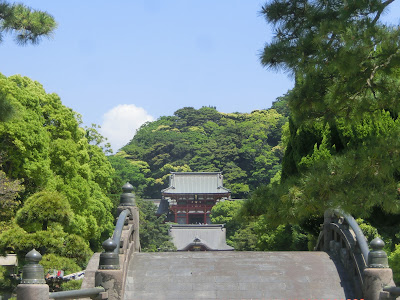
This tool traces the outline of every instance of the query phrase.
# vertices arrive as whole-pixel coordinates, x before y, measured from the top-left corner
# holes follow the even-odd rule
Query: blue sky
[[[103,134],[109,138],[115,151],[129,141],[143,122],[155,119],[163,115],[172,115],[174,111],[186,106],[197,107],[215,105],[220,112],[250,112],[257,109],[269,108],[274,100],[288,91],[293,85],[293,80],[286,75],[265,69],[259,64],[259,55],[264,45],[272,36],[270,28],[259,12],[265,1],[251,0],[152,0],[84,1],[24,0],[23,3],[33,8],[47,11],[55,17],[58,27],[52,39],[45,39],[37,46],[18,47],[10,38],[6,38],[1,46],[2,59],[0,63],[0,72],[7,76],[21,74],[40,82],[49,93],[58,93],[65,105],[82,114],[85,126],[94,123],[102,125]],[[400,4],[395,1],[387,18],[397,24],[400,14]]]

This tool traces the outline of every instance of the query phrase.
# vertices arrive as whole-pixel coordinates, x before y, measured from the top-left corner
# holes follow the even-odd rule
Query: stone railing
[[[123,186],[123,192],[120,199],[120,204],[117,210],[118,216],[115,229],[112,238],[106,240],[103,244],[104,252],[100,253],[95,253],[90,260],[86,269],[84,279],[80,290],[49,293],[49,286],[45,284],[43,268],[39,263],[41,256],[35,249],[27,254],[26,259],[28,263],[24,266],[23,271],[22,282],[17,287],[17,300],[24,300],[72,299],[101,299],[118,300],[123,299],[127,272],[130,260],[135,252],[140,251],[139,230],[139,212],[135,202],[134,194],[132,194],[133,187],[128,183]]]
[[[60,299],[81,299],[90,297],[90,299],[108,299],[107,293],[103,287],[96,287],[70,291],[49,293],[49,287],[46,283],[44,277],[44,272],[43,268],[39,263],[42,257],[40,253],[34,249],[27,253],[25,258],[27,263],[23,268],[23,277],[21,283],[17,287],[17,300],[37,300]]]
[[[384,290],[384,286],[389,286],[394,287],[392,270],[389,268],[387,254],[383,249],[384,243],[380,238],[376,238],[370,242],[371,252],[366,239],[355,219],[339,210],[328,210],[324,216],[324,220],[315,250],[322,250],[328,252],[340,261],[347,273],[347,277],[351,282],[356,298],[369,300],[388,299],[392,296],[389,292]]]
[[[122,187],[123,192],[120,198],[120,203],[117,209],[118,218],[114,232],[113,237],[105,241],[102,246],[106,252],[94,254],[86,270],[82,288],[90,288],[98,286],[102,287],[107,291],[109,300],[123,299],[123,295],[125,288],[126,277],[128,269],[129,263],[134,253],[140,251],[139,228],[139,212],[135,203],[134,194],[132,194],[133,187],[128,183]]]

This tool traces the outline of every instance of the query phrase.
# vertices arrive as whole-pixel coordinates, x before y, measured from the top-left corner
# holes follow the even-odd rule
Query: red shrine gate
[[[209,217],[212,207],[221,199],[228,199],[230,196],[230,191],[223,187],[223,175],[219,172],[198,173],[192,172],[183,173],[173,172],[170,176],[170,186],[162,191],[163,201],[168,201],[169,211],[174,215],[170,220],[180,224],[210,224],[210,217]]]

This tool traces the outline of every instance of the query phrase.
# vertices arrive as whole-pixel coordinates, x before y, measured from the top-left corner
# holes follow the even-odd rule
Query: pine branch
[[[375,66],[372,71],[371,74],[367,80],[367,84],[372,90],[373,80],[375,76],[377,71],[381,68],[386,67],[390,63],[392,59],[396,54],[400,53],[399,49],[394,53],[393,53],[388,57],[386,61],[380,64]],[[375,93],[374,94],[375,96]]]
[[[379,19],[384,9],[393,2],[396,0],[388,0],[382,3],[382,8],[380,9],[372,22],[373,25],[376,24],[376,23]]]
[[[18,44],[24,45],[28,43],[37,44],[42,36],[50,37],[53,32],[56,28],[57,24],[52,16],[48,13],[32,9],[22,4],[11,4],[4,2],[0,2],[0,34],[3,32],[15,33],[16,35],[15,39]]]

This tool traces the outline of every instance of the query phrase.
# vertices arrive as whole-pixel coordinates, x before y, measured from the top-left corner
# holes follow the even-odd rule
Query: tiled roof
[[[231,192],[229,190],[223,187],[223,177],[222,173],[218,172],[173,172],[170,176],[170,184],[168,188],[162,190],[163,195],[174,194],[228,194]]]
[[[226,230],[223,225],[217,224],[211,225],[171,225],[169,230],[169,234],[172,238],[172,241],[177,248],[177,250],[186,250],[190,245],[195,244],[201,244],[205,246],[207,250],[216,251],[230,251],[235,249],[226,244]]]

